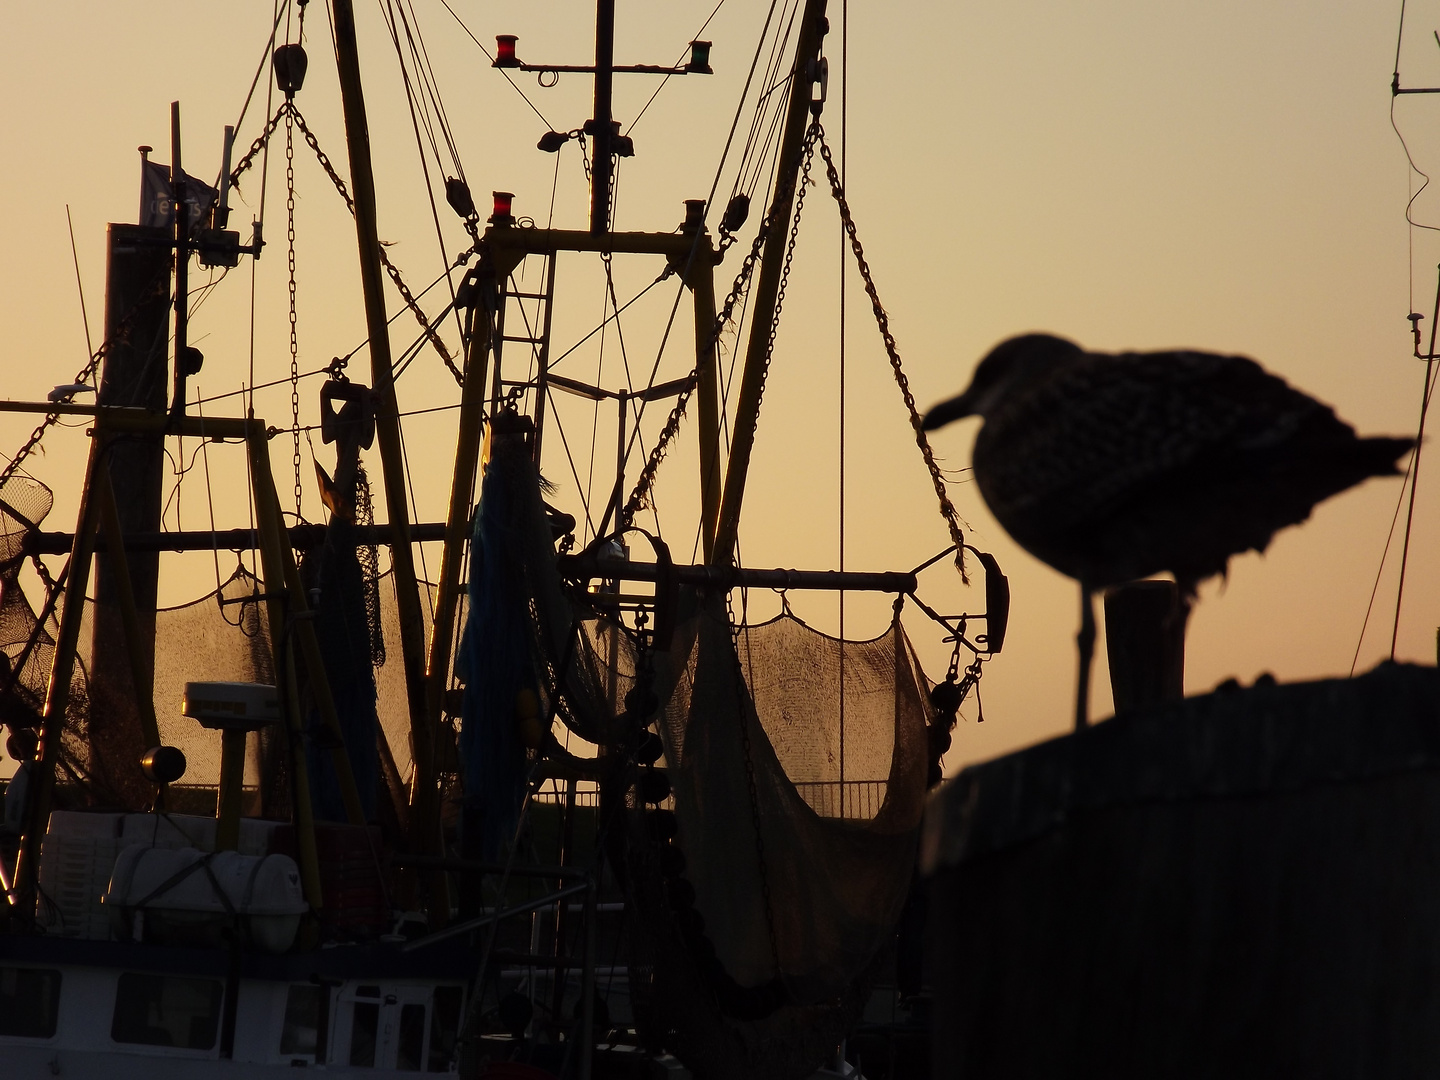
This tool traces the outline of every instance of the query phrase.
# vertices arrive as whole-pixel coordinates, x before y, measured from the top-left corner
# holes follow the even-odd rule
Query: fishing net
[[[267,620],[258,597],[261,583],[241,566],[218,589],[190,603],[157,611],[153,697],[161,740],[184,751],[188,763],[181,789],[218,787],[220,772],[221,736],[180,713],[186,681],[231,681],[275,683]],[[42,625],[19,579],[20,562],[13,561],[0,570],[0,647],[14,672],[0,699],[0,721],[10,727],[38,728],[54,658],[57,616],[51,613]],[[96,725],[103,726],[106,718],[91,715],[87,676],[91,657],[94,602],[87,599],[59,762],[60,804],[136,810],[147,809],[111,786],[96,765]],[[283,733],[270,726],[248,737],[244,784],[247,791],[246,814],[277,819],[290,817],[288,763]],[[409,779],[408,709],[400,664],[376,669],[378,702],[386,741],[402,778]],[[391,604],[386,606],[382,624],[388,646],[399,652],[399,629]],[[125,763],[137,762],[143,747],[124,748]]]
[[[38,613],[21,583],[26,536],[41,524],[53,506],[53,494],[47,486],[25,475],[14,474],[0,484],[0,653],[5,658],[0,677],[0,721],[10,731],[39,731],[59,627],[50,601],[57,587],[47,576],[40,579],[46,599]],[[88,719],[88,677],[83,663],[72,676],[65,729],[62,734],[60,766],[63,775],[73,778],[84,777],[85,744]]]
[[[533,468],[521,442],[496,440],[486,479],[486,499],[503,483],[509,535],[504,580],[523,584],[536,681],[552,696],[554,710],[577,734],[608,746],[611,765],[601,783],[601,827],[617,819],[626,840],[617,870],[629,892],[631,919],[630,985],[637,1020],[648,1042],[669,1047],[700,1077],[803,1077],[820,1065],[859,1016],[875,964],[895,926],[909,890],[926,785],[928,701],[926,680],[897,619],[875,641],[843,642],[816,632],[788,613],[762,625],[733,627],[720,592],[681,591],[656,601],[645,631],[622,625],[606,612],[603,594],[562,586]],[[665,777],[627,762],[652,718],[663,743]],[[644,809],[667,786],[674,794],[673,838],[650,827],[659,814]]]
[[[925,679],[898,621],[872,642],[843,642],[819,633],[788,614],[764,624],[733,629],[718,602],[693,597],[667,657],[661,658],[661,731],[674,801],[682,875],[658,843],[640,848],[639,867],[653,859],[665,884],[657,887],[654,874],[637,873],[635,912],[642,964],[630,976],[638,1017],[700,1076],[802,1076],[815,1068],[854,1022],[867,994],[867,975],[895,925],[910,884],[925,788]],[[816,809],[840,808],[815,793],[840,789],[842,736],[846,775],[883,792],[871,806],[849,798],[845,808],[866,818],[825,816]]]

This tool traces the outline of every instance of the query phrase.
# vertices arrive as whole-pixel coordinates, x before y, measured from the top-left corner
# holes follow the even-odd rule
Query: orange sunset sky
[[[1414,433],[1425,366],[1412,358],[1407,313],[1435,308],[1440,193],[1426,191],[1405,211],[1420,183],[1390,122],[1398,4],[1108,1],[848,3],[848,64],[842,56],[843,6],[831,0],[829,139],[839,149],[845,86],[848,195],[921,408],[962,388],[979,358],[1002,337],[1037,328],[1101,350],[1189,347],[1245,353],[1329,404],[1364,433]],[[271,2],[59,3],[1,7],[0,129],[8,165],[0,174],[0,338],[7,398],[34,399],[73,377],[87,356],[65,214],[71,212],[92,336],[102,332],[105,222],[135,220],[141,142],[169,161],[169,102],[182,101],[187,171],[207,179],[218,173],[222,125],[234,123],[270,31]],[[1207,586],[1189,632],[1187,692],[1269,671],[1288,681],[1349,672],[1402,484],[1378,480],[1323,504],[1306,525],[1280,534],[1266,555],[1234,559],[1228,583]],[[823,185],[810,190],[760,426],[740,542],[746,565],[833,568],[839,564],[839,217]],[[946,767],[953,770],[1068,729],[1078,608],[1074,585],[1014,547],[966,480],[975,420],[933,437],[972,543],[997,555],[1015,594],[1009,641],[983,678],[985,724],[969,702]],[[947,538],[854,268],[846,276],[846,568],[907,570],[942,549]],[[520,213],[560,227],[585,227],[585,178],[573,143],[557,159],[534,148],[547,126],[494,69],[439,0],[412,0],[458,149],[478,204],[494,189],[513,190]],[[632,131],[637,151],[619,170],[618,229],[674,229],[685,199],[707,195],[767,8],[760,0],[726,0],[707,28],[715,76],[672,79]],[[438,242],[396,60],[378,4],[356,4],[378,184],[380,234],[412,285],[428,285],[467,241],[442,201]],[[296,203],[299,369],[311,372],[365,337],[353,229],[331,185],[297,136]],[[502,4],[449,1],[480,42],[514,32],[525,60],[583,64],[593,60],[593,5],[575,0]],[[205,397],[235,393],[249,379],[251,265],[247,260],[198,307],[190,336],[207,358],[192,387]],[[283,143],[270,159],[265,254],[255,269],[254,378],[267,382],[289,374]],[[1397,657],[1433,664],[1440,613],[1440,493],[1431,467],[1420,478]],[[713,0],[618,0],[617,63],[671,63],[715,8]],[[349,173],[325,4],[306,14],[310,75],[297,103],[341,173]],[[455,438],[453,410],[412,421],[407,443],[419,520],[442,520]],[[554,350],[580,339],[606,310],[598,258],[574,255],[558,263]],[[695,534],[694,426],[686,426],[659,484],[660,527],[679,558],[689,558]],[[82,427],[55,430],[27,467],[58,494],[47,528],[72,528],[86,442]],[[1440,86],[1440,2],[1410,4],[1399,59],[1405,86]],[[654,362],[676,288],[665,282],[623,316],[624,348],[638,383]],[[1393,115],[1418,170],[1440,170],[1440,95],[1400,98]],[[517,73],[517,84],[556,129],[577,128],[590,114],[589,80],[569,74],[550,90]],[[1398,529],[1359,653],[1360,671],[1389,655],[1399,551]],[[457,388],[433,353],[423,352],[397,385],[403,411],[454,402]],[[248,522],[239,452],[214,447],[208,457],[220,527]],[[567,417],[586,449],[595,428],[597,500],[613,478],[614,418],[572,405]],[[214,586],[213,562],[199,555],[162,564],[162,603],[180,603]],[[580,349],[558,371],[610,387],[625,384],[619,340],[607,334],[605,355]],[[945,611],[980,610],[982,597],[940,567],[923,576],[925,599]],[[200,468],[167,513],[167,528],[209,526]],[[846,603],[846,633],[867,638],[883,630],[889,601],[855,596]],[[618,78],[614,114],[629,126],[659,83],[653,75]],[[616,256],[614,284],[623,304],[660,272],[656,260]],[[660,381],[689,371],[689,298],[660,362]],[[912,611],[906,623],[933,679],[948,658],[935,627]],[[792,596],[797,613],[828,632],[838,628],[834,595]],[[256,412],[281,427],[291,422],[288,385],[256,394]],[[562,456],[545,465],[568,507],[582,489]],[[233,205],[243,234],[261,204],[254,172]],[[20,445],[34,419],[0,415],[0,452]],[[271,443],[279,488],[292,487],[289,436]],[[307,444],[302,441],[305,516],[320,519]],[[301,423],[315,422],[319,379],[301,381]],[[248,147],[266,112],[262,96],[247,115],[236,142]],[[1109,687],[1101,664],[1091,714],[1109,713]],[[722,296],[739,264],[740,246],[716,270]],[[393,324],[396,352],[415,337],[405,314]],[[235,395],[204,406],[207,414],[239,410]],[[754,594],[751,613],[775,611],[774,596]],[[647,446],[664,414],[646,414]]]

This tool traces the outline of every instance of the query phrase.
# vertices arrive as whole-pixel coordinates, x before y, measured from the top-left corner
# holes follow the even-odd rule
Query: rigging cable
[[[645,113],[674,75],[673,71],[665,74],[660,83],[633,120],[625,130],[625,134],[631,135]],[[723,6],[726,0],[718,0],[716,6],[698,30],[692,35],[692,39],[698,39],[705,31]],[[671,67],[679,68],[689,54],[689,47],[682,53]]]
[[[1402,479],[1402,485],[1393,514],[1386,541],[1372,587],[1361,629],[1353,656],[1349,674],[1353,677],[1365,635],[1378,591],[1384,568],[1393,539],[1401,508],[1405,503],[1406,490],[1410,480],[1414,457],[1413,453]],[[1433,379],[1429,382],[1428,392],[1433,392],[1434,383]]]
[[[274,45],[282,13],[281,0],[276,0],[271,32],[256,71],[241,107],[240,113],[233,128],[237,133],[242,126],[259,80],[272,60]],[[218,176],[215,187],[220,188],[222,178]],[[267,96],[267,116],[270,103]]]
[[[67,223],[68,227],[80,306],[87,347],[87,357],[94,353],[86,308],[76,245],[73,228],[73,222],[68,204],[66,204]]]
[[[1392,662],[1395,658],[1414,510],[1423,435],[1429,405],[1435,386],[1436,333],[1440,315],[1440,280],[1437,280],[1436,306],[1432,322],[1429,347],[1425,356],[1426,367],[1416,445],[1406,469],[1390,527],[1379,563],[1352,660],[1350,675],[1354,674],[1399,517],[1401,506],[1405,504],[1407,484],[1409,488],[1409,504],[1405,526],[1389,657]],[[1409,170],[1406,177],[1412,190],[1405,208],[1405,219],[1408,225],[1409,254],[1408,259],[1410,308],[1414,309],[1414,229],[1438,231],[1436,227],[1415,221],[1412,207],[1429,185],[1430,178],[1417,164],[1397,121],[1395,113],[1400,87],[1400,65],[1406,5],[1402,0],[1399,18],[1392,83],[1392,95],[1389,113],[1391,125],[1405,153]],[[1411,315],[1415,336],[1415,353],[1419,357],[1420,334],[1417,316]],[[1417,174],[1423,179],[1420,187],[1415,189],[1412,182]]]
[[[395,0],[390,1],[381,9],[390,31],[403,81],[419,158],[443,266],[448,264],[445,242],[421,134],[421,117],[417,116],[415,95],[395,21],[397,13],[403,25],[414,57],[415,43],[405,19],[403,4],[396,10]],[[432,150],[443,175],[443,166],[428,115],[424,115],[424,121]],[[454,311],[455,288],[447,270],[447,279]],[[463,326],[460,322],[460,313],[456,309],[455,314],[458,327],[463,338]],[[417,74],[423,79],[423,72],[419,71],[417,58]]]
[[[627,524],[642,505],[647,504],[655,476],[684,415],[690,394],[684,393],[678,397],[627,501],[621,516],[621,524]],[[755,54],[725,143],[705,205],[704,216],[708,217],[731,147],[760,56],[764,49],[777,0],[772,1],[765,25],[757,42]],[[750,272],[759,255],[768,220],[768,211],[754,243],[717,318],[710,337],[716,348],[732,313],[740,292],[748,286]],[[652,385],[683,295],[683,284],[673,303],[650,378]],[[647,404],[642,402],[637,426]],[[697,230],[697,244],[701,233]]]
[[[1432,340],[1431,355],[1426,361],[1425,383],[1415,446],[1409,469],[1409,501],[1404,532],[1395,611],[1390,650],[1390,661],[1395,660],[1408,557],[1415,507],[1426,417],[1433,392],[1434,349]],[[1432,339],[1435,333],[1432,325]]]
[[[529,108],[545,123],[548,129],[555,130],[555,125],[550,122],[513,79],[504,68],[494,68],[499,71],[526,103]],[[442,4],[455,20],[462,30],[480,49],[493,64],[495,57],[490,51],[468,28],[451,6],[447,0],[441,0]]]
[[[843,224],[840,232],[839,271],[839,367],[838,450],[838,569],[843,574],[845,570],[846,453],[846,281],[847,274],[846,239]],[[845,605],[846,593],[842,587],[838,592],[838,684],[838,724],[839,744],[838,767],[840,786],[841,817],[845,817]],[[842,0],[841,10],[840,161],[840,180],[842,188],[846,187],[848,154],[848,0]]]

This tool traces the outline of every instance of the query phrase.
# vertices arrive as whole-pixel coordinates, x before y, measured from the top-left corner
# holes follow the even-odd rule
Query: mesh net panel
[[[22,554],[22,546],[27,530],[36,527],[48,514],[53,505],[53,494],[47,486],[26,476],[12,474],[0,486],[0,564],[8,563]]]
[[[162,742],[179,747],[187,757],[185,784],[215,786],[220,778],[221,732],[202,727],[199,722],[180,714],[185,682],[212,681],[275,683],[267,624],[260,602],[248,598],[260,592],[258,580],[240,568],[217,591],[189,604],[158,611],[155,650],[154,705]],[[249,783],[257,782],[254,763],[257,738],[247,739]],[[91,640],[87,632],[81,641]]]
[[[839,643],[789,616],[733,633],[721,606],[692,599],[662,670],[662,728],[687,879],[719,964],[743,989],[780,979],[790,1002],[759,1020],[739,1021],[723,1014],[675,928],[668,907],[637,881],[637,904],[651,978],[637,979],[640,1009],[687,1063],[704,1075],[797,1076],[813,1069],[858,1013],[866,974],[895,924],[910,884],[925,787],[925,679],[897,620],[886,634],[870,642],[847,642],[842,680]],[[858,769],[865,780],[883,781],[884,796],[868,821],[821,816],[794,783],[839,781],[840,701],[844,694],[846,777]]]

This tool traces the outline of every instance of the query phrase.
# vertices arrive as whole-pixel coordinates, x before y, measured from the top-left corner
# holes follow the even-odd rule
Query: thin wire
[[[1395,116],[1395,105],[1398,98],[1392,97],[1390,112],[1391,125],[1400,141],[1410,167],[1414,173],[1422,177],[1423,183],[1414,191],[1406,205],[1405,219],[1412,227],[1435,231],[1440,231],[1440,227],[1416,221],[1412,215],[1413,206],[1420,196],[1429,186],[1431,177],[1417,165],[1405,139],[1398,126]]]
[[[840,234],[839,315],[839,411],[838,523],[839,569],[843,575],[845,568],[846,456],[846,316],[847,238],[842,220]],[[838,591],[839,623],[838,662],[839,698],[838,708],[839,752],[838,758],[840,789],[841,817],[845,817],[845,605],[846,593],[843,588]],[[848,0],[841,0],[841,80],[840,171],[842,188],[846,186],[848,141]]]
[[[1398,496],[1390,527],[1375,578],[1355,650],[1349,674],[1353,676],[1358,663],[1358,659],[1363,643],[1385,565],[1393,539],[1401,508],[1405,503],[1406,488],[1410,481],[1414,458],[1413,454],[1402,479],[1402,486]]]
[[[204,470],[206,483],[207,500],[212,540],[212,550],[217,594],[222,588],[218,556],[218,542],[216,538],[216,526],[214,510],[213,489],[208,459],[208,440],[202,439],[201,446],[203,453]],[[197,412],[201,420],[203,429],[203,406],[196,400]],[[199,394],[199,388],[197,384],[196,390],[197,398]]]
[[[582,531],[582,538],[587,537],[595,531],[586,489],[578,474],[578,469],[569,447],[564,425],[557,421],[553,426],[559,434],[576,486],[578,496],[581,500],[586,519],[585,527]],[[553,413],[554,394],[550,392]]]
[[[410,9],[410,21],[414,23],[423,65],[423,72],[425,76],[441,132],[444,137],[459,179],[466,180],[465,173],[443,103],[425,42],[419,28],[419,21],[414,9],[413,0],[405,0]]]
[[[399,433],[402,462],[409,498],[412,522],[420,520],[417,501],[413,483],[413,475],[409,465],[407,448],[403,428],[399,427]],[[428,568],[426,564],[425,547],[422,543],[419,548],[422,576],[425,580],[429,581]],[[434,597],[431,589],[423,589],[432,623],[434,619]]]
[[[66,204],[67,224],[68,225],[78,292],[87,347],[87,355],[94,356],[94,351],[88,321],[80,270],[71,214],[69,204]]]
[[[494,56],[482,42],[473,34],[446,0],[441,0],[442,4],[461,28],[491,61],[493,66]],[[551,123],[503,68],[497,68],[505,78],[531,109],[547,126],[551,130],[555,130],[555,125]]]
[[[266,137],[262,157],[262,178],[258,219],[263,229],[263,225],[265,217],[266,197],[268,186],[268,162],[270,146],[270,140]],[[273,108],[273,99],[276,88],[276,79],[267,79],[266,117],[270,117],[275,115]],[[282,0],[277,0],[277,26],[280,7]],[[288,13],[288,1],[284,8]]]
[[[1402,553],[1390,652],[1390,660],[1394,662],[1398,637],[1406,573],[1420,467],[1420,460],[1424,442],[1423,438],[1426,418],[1433,391],[1434,360],[1426,360],[1426,370],[1420,417],[1418,425],[1416,443],[1409,467],[1410,481],[1409,503],[1402,547]],[[1433,358],[1435,332],[1432,326],[1432,342],[1429,351]]]
[[[668,271],[659,276],[612,314],[607,316],[603,323],[596,326],[558,357],[549,363],[549,370],[553,371],[559,362],[575,352],[596,334],[601,332],[606,325],[643,297],[652,289],[665,280],[669,275]]]
[[[234,126],[236,132],[240,131],[258,82],[266,67],[270,63],[274,50],[274,44],[282,12],[280,0],[276,0],[274,7],[275,14],[272,25],[272,30],[243,104],[238,118]],[[218,190],[224,177],[217,177],[215,186]]]
[[[1395,54],[1394,72],[1397,83],[1399,76],[1399,68],[1401,48],[1403,37],[1403,29],[1405,16],[1406,0],[1401,0],[1399,23],[1397,29],[1397,40]]]
[[[420,123],[416,113],[414,94],[395,23],[395,4],[392,0],[382,10],[389,26],[404,84],[426,191],[430,206],[442,263],[450,290],[453,311],[454,307],[455,291],[453,280],[450,276],[447,250],[420,132]],[[413,54],[415,50],[414,42],[401,5],[398,12],[400,20],[404,24]],[[430,132],[430,144],[443,174],[443,164],[432,132]],[[463,331],[458,310],[455,310],[457,326],[463,337]],[[426,127],[429,132],[428,117]]]
[[[771,23],[777,0],[772,0],[756,49],[736,110],[705,204],[703,220],[708,218],[733,141],[734,136]],[[648,385],[653,386],[658,369],[673,326],[684,291],[683,281],[674,300],[650,375]],[[642,400],[631,436],[622,459],[627,463],[648,402]],[[703,230],[696,229],[696,246]],[[790,27],[781,38],[788,38]],[[691,258],[695,255],[692,247]],[[793,16],[790,26],[793,27]]]
[[[673,76],[673,72],[667,73],[626,130],[627,135],[632,133],[648,109]],[[726,1],[720,0],[699,29],[692,36],[697,40],[704,32]],[[689,52],[688,48],[682,53],[673,66],[678,67],[686,58]]]

